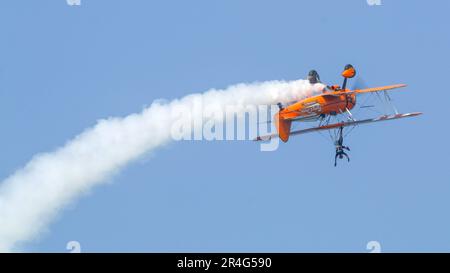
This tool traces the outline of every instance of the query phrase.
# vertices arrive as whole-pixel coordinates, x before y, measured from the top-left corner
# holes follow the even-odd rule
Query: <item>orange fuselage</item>
[[[304,99],[290,105],[276,113],[274,117],[275,124],[280,138],[282,141],[287,142],[289,138],[292,121],[301,121],[316,120],[327,115],[335,115],[340,114],[352,109],[356,103],[356,96],[354,93],[337,95],[332,95],[332,93],[325,93]]]
[[[288,106],[279,112],[279,118],[284,119],[299,120],[317,117],[321,115],[333,115],[340,114],[346,112],[346,109],[351,110],[355,106],[356,102],[356,94],[340,95],[336,96],[332,95],[327,95],[327,93],[307,98]]]

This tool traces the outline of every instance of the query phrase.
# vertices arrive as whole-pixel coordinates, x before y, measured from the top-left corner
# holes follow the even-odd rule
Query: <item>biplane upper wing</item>
[[[294,131],[291,132],[290,135],[296,135],[326,130],[329,130],[342,127],[354,126],[364,124],[377,122],[397,119],[417,116],[423,114],[420,112],[412,112],[414,113],[401,114],[389,115],[385,115],[375,118],[361,120],[342,122],[311,128]],[[276,133],[271,135],[257,137],[254,141],[268,141],[274,137],[278,136]]]
[[[352,93],[359,94],[370,93],[375,92],[386,91],[401,88],[408,86],[405,84],[395,84],[397,85],[392,85],[380,87],[371,88],[363,89],[359,89],[348,91],[339,91],[328,93],[322,94],[325,96],[339,96],[345,94],[354,94]]]
[[[395,84],[397,85],[392,85],[388,86],[371,88],[355,90],[351,92],[353,92],[358,94],[365,93],[375,92],[392,90],[395,89],[402,88],[408,86],[405,84]]]

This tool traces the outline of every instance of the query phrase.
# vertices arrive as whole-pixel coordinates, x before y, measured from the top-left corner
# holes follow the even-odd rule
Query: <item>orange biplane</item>
[[[349,147],[343,146],[344,128],[349,127],[353,127],[363,124],[398,119],[408,117],[418,116],[423,113],[417,112],[404,114],[400,114],[392,104],[391,99],[386,91],[401,88],[407,86],[404,84],[399,84],[381,87],[357,89],[353,87],[353,90],[347,89],[347,80],[356,76],[356,69],[351,65],[347,65],[342,74],[344,81],[342,87],[336,85],[324,87],[322,93],[314,96],[303,99],[286,106],[278,104],[280,111],[274,115],[274,120],[277,133],[270,135],[257,137],[255,141],[264,141],[269,140],[274,137],[278,137],[284,142],[288,142],[290,135],[297,135],[312,132],[329,131],[330,136],[336,148],[335,165],[336,167],[336,159],[345,157],[350,160],[345,150],[350,151]],[[351,110],[356,106],[358,96],[365,94],[376,94],[379,100],[392,107],[394,113],[385,113],[375,118],[356,119]],[[317,127],[291,131],[291,124],[296,121],[315,121],[319,122]],[[318,73],[313,69],[308,75],[308,79],[311,84],[321,83]],[[373,106],[362,105],[361,108],[368,108]]]

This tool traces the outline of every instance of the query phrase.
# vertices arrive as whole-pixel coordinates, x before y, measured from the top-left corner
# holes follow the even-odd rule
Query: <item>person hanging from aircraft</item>
[[[349,163],[350,162],[350,158],[349,157],[345,152],[344,150],[350,151],[350,148],[346,146],[343,145],[343,127],[340,127],[339,130],[339,137],[337,141],[335,143],[336,148],[335,163],[334,165],[336,168],[337,164],[337,159],[339,156],[339,159],[343,159],[344,155],[347,159]]]

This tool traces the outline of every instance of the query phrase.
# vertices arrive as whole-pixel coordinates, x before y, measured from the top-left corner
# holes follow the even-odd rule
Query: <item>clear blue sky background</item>
[[[422,111],[426,114],[419,118],[361,127],[346,141],[352,148],[350,165],[344,162],[333,168],[333,146],[316,134],[300,136],[273,153],[261,153],[257,144],[249,142],[178,142],[165,147],[129,166],[108,184],[98,187],[66,209],[40,238],[24,246],[27,251],[65,252],[66,242],[73,240],[80,241],[83,251],[138,251],[151,252],[170,251],[341,252],[366,252],[367,241],[378,240],[384,251],[450,251],[450,204],[448,107],[450,92],[448,72],[450,40],[450,1],[434,1],[382,0],[383,6],[368,6],[365,0],[337,1],[209,1],[83,0],[80,7],[69,7],[64,0],[2,1],[0,8],[0,116],[1,130],[0,153],[0,174],[1,180],[23,165],[36,153],[54,150],[102,117],[127,115],[160,98],[170,99],[212,88],[222,88],[235,83],[282,79],[290,80],[304,78],[309,69],[316,68],[325,82],[341,83],[339,74],[346,63],[353,63],[371,86],[406,82],[410,87],[392,95],[401,112]]]

